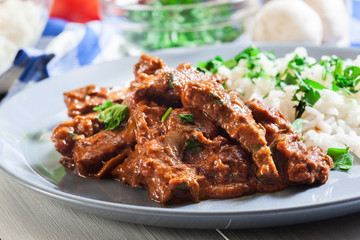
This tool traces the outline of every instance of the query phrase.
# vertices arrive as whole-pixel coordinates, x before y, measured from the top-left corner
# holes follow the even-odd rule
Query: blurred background
[[[261,42],[277,42],[322,45],[341,47],[360,47],[360,0],[182,0],[0,0],[0,92],[5,95],[9,90],[9,95],[13,94],[30,84],[86,65],[99,63],[161,49],[185,47],[193,47],[231,42],[236,42],[243,45]]]

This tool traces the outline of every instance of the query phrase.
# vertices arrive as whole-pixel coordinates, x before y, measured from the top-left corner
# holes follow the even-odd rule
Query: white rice
[[[327,89],[319,90],[321,97],[313,107],[307,106],[301,118],[307,120],[303,125],[303,135],[304,143],[308,146],[315,145],[319,146],[326,152],[328,148],[342,148],[349,147],[352,152],[358,157],[360,157],[360,93],[353,94],[353,97]],[[241,59],[236,67],[231,70],[222,65],[218,70],[220,74],[229,78],[228,85],[232,90],[241,89],[244,93],[242,100],[246,101],[254,98],[261,99],[268,94],[264,101],[269,106],[279,109],[290,122],[295,121],[295,108],[296,102],[291,100],[298,86],[292,85],[286,85],[283,90],[275,87],[275,77],[278,72],[283,73],[289,62],[296,54],[300,57],[306,57],[311,64],[317,61],[313,58],[309,57],[305,48],[298,48],[281,59],[279,58],[274,61],[268,59],[264,54],[260,54],[260,58],[257,62],[264,70],[269,77],[263,78],[252,79],[254,83],[248,78],[243,76],[247,72],[246,64],[246,60]],[[322,79],[324,69],[322,65],[316,64],[310,68],[306,68],[301,74],[302,78],[307,78],[320,83],[331,90],[333,78],[332,74],[327,74],[325,80]],[[344,65],[349,66],[351,65],[360,67],[360,55],[355,60],[344,60]],[[330,58],[324,55],[323,59]]]
[[[32,1],[9,0],[5,1],[0,1],[0,74],[7,70],[10,66],[19,48],[24,47],[31,47],[35,45],[39,38],[46,22],[46,11],[44,7]]]

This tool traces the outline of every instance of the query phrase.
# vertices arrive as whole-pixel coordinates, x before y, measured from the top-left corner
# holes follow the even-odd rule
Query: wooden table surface
[[[360,213],[322,221],[288,226],[254,229],[223,230],[209,229],[200,230],[167,228],[148,226],[121,222],[103,218],[90,214],[84,212],[26,188],[17,183],[0,173],[0,240],[15,240],[19,239],[34,240],[52,239],[71,240],[78,239],[95,240],[104,239],[108,240],[129,239],[177,239],[181,240],[192,239],[266,239],[273,240],[282,239],[287,240],[328,239],[360,239]]]

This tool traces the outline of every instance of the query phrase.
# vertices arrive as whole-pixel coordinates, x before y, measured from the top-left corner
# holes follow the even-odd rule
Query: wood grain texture
[[[176,240],[199,239],[217,239],[221,240],[228,239],[237,239],[252,240],[259,239],[282,240],[333,239],[360,239],[360,213],[328,220],[311,223],[280,227],[254,229],[232,230],[220,230],[224,235],[219,234],[216,230],[199,230],[166,228],[147,226],[116,221],[95,216],[95,215],[85,213],[60,202],[49,198],[24,187],[14,182],[0,173],[0,240],[26,239],[29,240],[55,239],[68,240],[78,239],[95,240],[104,239],[108,240],[117,239],[172,239]]]

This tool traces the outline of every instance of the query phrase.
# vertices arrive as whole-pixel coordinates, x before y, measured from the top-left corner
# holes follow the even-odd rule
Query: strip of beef
[[[104,130],[97,133],[89,137],[76,141],[73,151],[73,158],[75,166],[74,172],[79,175],[84,176],[96,176],[102,168],[104,164],[113,158],[125,151],[130,151],[135,144],[135,122],[130,115],[128,122],[122,126],[118,127],[117,129],[112,131],[108,130]]]
[[[200,188],[199,191],[201,200],[218,198],[232,198],[246,195],[252,193],[256,189],[253,189],[250,183],[250,178],[255,177],[251,173],[251,163],[245,151],[238,145],[231,145],[225,137],[218,136],[212,140],[209,139],[199,132],[193,132],[191,141],[197,141],[199,144],[195,144],[194,148],[186,149],[183,160],[189,167],[195,168],[197,173],[206,177],[199,181]]]
[[[76,116],[73,120],[61,123],[54,129],[51,138],[52,141],[55,142],[55,149],[60,153],[65,156],[72,158],[73,152],[73,148],[77,140],[85,138],[91,136],[100,131],[103,127],[103,123],[95,117],[99,114],[94,112],[83,116]]]
[[[329,172],[333,165],[332,159],[319,148],[314,146],[307,148],[301,140],[301,135],[292,129],[290,124],[278,110],[266,106],[262,101],[257,100],[253,100],[246,103],[251,110],[256,121],[265,127],[268,141],[272,143],[270,147],[273,151],[277,166],[282,176],[286,178],[289,182],[311,184],[315,182],[325,183],[329,175]]]
[[[141,101],[133,106],[133,110],[134,114],[133,114],[136,126],[136,138],[137,144],[143,144],[148,141],[163,134],[164,131],[160,127],[162,123],[160,121],[167,109],[145,99]]]
[[[93,112],[93,108],[102,104],[108,99],[118,103],[121,103],[125,97],[127,89],[126,88],[114,89],[107,88],[103,87],[98,87],[94,85],[91,85],[84,87],[67,92],[64,93],[64,100],[66,105],[68,109],[68,117],[74,117],[78,115],[83,115],[88,113]]]
[[[291,127],[291,124],[286,120],[281,112],[274,108],[271,108],[265,105],[262,101],[254,99],[245,103],[251,111],[254,119],[260,124],[265,127],[266,131],[266,139],[268,143],[273,142],[274,138],[280,133],[285,133],[289,132],[294,133]]]
[[[222,86],[216,82],[199,80],[195,82],[187,82],[183,90],[182,99],[184,106],[193,106],[204,112],[208,116],[215,121],[230,135],[230,137],[238,141],[245,149],[251,153],[254,162],[257,168],[256,175],[261,181],[268,182],[276,181],[278,174],[276,167],[272,158],[270,150],[267,146],[267,142],[265,138],[265,130],[259,125],[255,121],[252,116],[251,112],[239,98],[236,94],[224,90]]]

